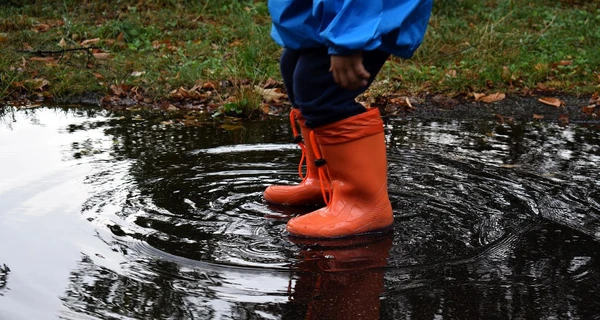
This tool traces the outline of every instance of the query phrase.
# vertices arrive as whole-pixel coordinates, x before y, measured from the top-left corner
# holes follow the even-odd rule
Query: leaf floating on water
[[[545,97],[547,98],[542,98],[538,99],[538,101],[544,104],[552,106],[557,107],[557,108],[565,105],[565,102],[557,98],[549,98]]]

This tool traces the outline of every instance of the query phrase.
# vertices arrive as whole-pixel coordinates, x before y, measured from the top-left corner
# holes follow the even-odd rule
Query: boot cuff
[[[356,140],[383,132],[383,122],[378,108],[372,108],[363,113],[314,129],[316,135],[319,143],[325,145],[339,144]]]

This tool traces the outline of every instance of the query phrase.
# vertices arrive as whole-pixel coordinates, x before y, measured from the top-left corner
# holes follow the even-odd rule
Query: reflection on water
[[[279,118],[246,124],[242,129],[210,123],[195,127],[165,125],[159,114],[145,114],[139,117],[102,111],[40,109],[5,113],[0,124],[0,170],[5,182],[0,182],[0,202],[12,219],[0,223],[0,254],[0,264],[11,265],[11,273],[0,271],[0,309],[25,319],[27,312],[2,301],[27,303],[13,291],[52,292],[63,308],[48,304],[43,311],[69,319],[87,317],[105,319],[451,319],[567,318],[586,319],[600,316],[599,292],[600,208],[600,133],[596,127],[575,126],[562,127],[549,123],[521,123],[500,126],[494,122],[386,119],[390,194],[396,220],[394,233],[377,238],[320,243],[288,238],[284,226],[289,217],[313,210],[266,205],[260,196],[267,184],[297,182],[296,168],[298,152],[290,141],[288,124]],[[28,251],[66,257],[55,263],[49,258],[49,269],[66,272],[65,283],[54,286],[32,282],[52,276],[27,277],[34,269],[31,256],[20,254],[8,241],[29,243]],[[75,243],[69,254],[44,246],[36,225],[42,230],[79,230],[62,234],[65,243]],[[57,204],[62,204],[50,223],[26,212],[56,212]],[[70,173],[72,177],[48,197],[40,197]],[[41,152],[58,156],[30,159],[23,155]],[[84,196],[73,197],[66,192],[78,188]]]

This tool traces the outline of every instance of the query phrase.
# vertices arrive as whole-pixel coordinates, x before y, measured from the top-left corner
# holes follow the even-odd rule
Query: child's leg
[[[329,70],[330,62],[327,50],[303,51],[298,61],[294,74],[294,99],[306,121],[306,126],[311,128],[310,139],[316,159],[315,163],[327,206],[305,215],[293,218],[287,222],[287,231],[294,236],[317,238],[335,238],[389,230],[393,227],[393,213],[387,190],[387,165],[385,139],[382,120],[378,108],[367,110],[354,99],[368,87],[350,91],[343,88],[336,84],[332,74]],[[389,56],[381,51],[363,52],[363,65],[371,75],[370,84]]]
[[[332,74],[329,70],[331,60],[325,47],[320,49],[304,50],[299,57],[293,76],[293,97],[294,105],[299,107],[308,127],[314,128],[338,121],[361,113],[366,111],[364,107],[355,101],[356,97],[366,90],[368,86],[355,90],[350,91],[341,87],[335,82]],[[363,56],[363,63],[367,71],[371,74],[370,85],[390,55],[382,51],[364,51]]]
[[[302,150],[303,155],[301,158],[298,170],[303,180],[299,184],[290,186],[284,185],[273,185],[268,187],[263,194],[266,201],[270,203],[289,205],[320,205],[324,204],[317,170],[315,164],[315,159],[312,147],[308,139],[310,130],[306,126],[297,106],[294,101],[293,78],[298,60],[301,54],[300,51],[284,49],[281,56],[280,63],[280,70],[289,99],[293,105],[291,123],[292,127],[300,126],[300,134],[305,138],[298,141],[298,137],[294,137],[294,141],[299,145]],[[302,166],[304,161],[306,161],[306,167],[305,174],[302,174]]]
[[[280,71],[288,96],[289,100],[294,108],[297,108],[294,101],[293,82],[293,77],[295,69],[301,54],[301,52],[296,50],[288,49],[284,49],[281,55],[280,60]]]

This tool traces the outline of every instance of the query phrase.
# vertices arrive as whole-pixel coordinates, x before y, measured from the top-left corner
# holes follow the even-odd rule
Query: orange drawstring
[[[321,157],[320,151],[316,142],[314,131],[310,131],[310,139],[312,146],[313,151],[315,155],[315,163],[318,169],[318,173],[319,177],[321,190],[325,204],[329,206],[332,196],[332,191],[331,180],[329,176],[324,167],[327,161]]]
[[[296,123],[296,114],[299,113],[299,110],[292,108],[289,116],[294,138],[294,142],[298,144],[301,149],[302,155],[301,153],[301,158],[298,167],[298,173],[301,179],[305,180],[308,175],[308,165],[307,168],[307,173],[305,177],[302,168],[306,160],[306,147],[303,141],[302,136],[298,134]]]

